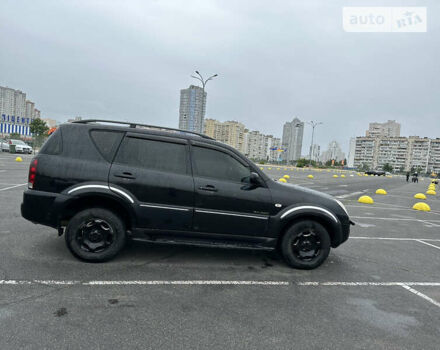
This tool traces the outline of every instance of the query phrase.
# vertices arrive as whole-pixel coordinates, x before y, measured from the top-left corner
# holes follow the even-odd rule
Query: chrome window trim
[[[181,211],[188,211],[191,209],[186,208],[172,207],[156,205],[144,204],[140,204],[141,207],[147,207],[152,208],[165,209]]]
[[[195,211],[201,213],[215,214],[222,215],[232,216],[245,217],[259,219],[266,220],[269,218],[266,216],[260,216],[243,214],[239,214],[227,212],[213,211],[200,209],[196,209]]]

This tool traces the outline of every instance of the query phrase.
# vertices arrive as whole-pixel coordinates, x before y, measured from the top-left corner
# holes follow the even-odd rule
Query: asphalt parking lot
[[[326,263],[318,269],[310,271],[293,270],[287,267],[275,253],[171,246],[157,246],[132,242],[116,260],[103,264],[90,264],[78,261],[65,248],[64,239],[57,236],[56,230],[33,224],[21,218],[19,206],[26,183],[30,156],[24,156],[22,163],[14,162],[15,156],[2,152],[0,161],[0,349],[76,348],[211,349],[438,349],[438,336],[440,332],[440,196],[428,196],[427,202],[431,207],[430,213],[411,210],[416,192],[426,192],[430,179],[421,179],[418,184],[407,183],[403,177],[366,177],[347,172],[344,177],[333,178],[333,172],[311,172],[281,167],[265,167],[265,171],[274,179],[289,174],[288,182],[326,192],[343,201],[356,225],[352,229],[350,240],[332,251]],[[371,195],[375,204],[359,204],[356,199],[363,194]],[[388,195],[374,195],[377,188],[387,189]]]

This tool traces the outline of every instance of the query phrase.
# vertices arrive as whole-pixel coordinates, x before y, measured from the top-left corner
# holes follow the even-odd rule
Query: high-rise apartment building
[[[268,150],[268,146],[267,142],[268,142],[266,135],[262,134],[258,131],[252,131],[248,133],[248,153],[246,154],[250,159],[257,160],[267,160],[268,156],[267,152]]]
[[[318,144],[314,144],[310,146],[310,152],[309,154],[311,158],[311,160],[315,161],[319,161],[320,159],[321,154],[320,153],[320,146]]]
[[[328,149],[322,153],[321,158],[322,162],[324,163],[330,160],[334,160],[337,162],[339,162],[345,159],[345,154],[342,150],[340,146],[336,141],[329,142]]]
[[[59,123],[55,120],[50,118],[46,118],[42,119],[46,124],[49,128],[52,128],[57,126],[58,124]]]
[[[245,127],[242,123],[235,121],[231,121],[221,122],[217,120],[213,119],[206,119],[204,123],[205,133],[206,135],[215,139],[219,141],[227,144],[235,148],[241,152],[243,152],[244,148],[244,139]]]
[[[34,119],[40,117],[40,111],[36,110],[33,102],[26,100],[26,94],[21,91],[6,87],[0,87],[0,113],[1,117],[0,124],[0,134],[5,136],[13,133],[17,133],[23,136],[31,136],[29,125]]]
[[[406,169],[408,165],[407,166],[408,156],[408,149],[409,145],[407,137],[383,137],[381,138],[376,138],[375,143],[374,155],[373,160],[373,168],[381,168],[387,163],[391,165],[395,169]]]
[[[266,157],[267,155],[267,161],[272,162],[280,161],[282,159],[281,144],[281,139],[279,138],[273,137],[273,135],[266,135],[266,138],[265,143],[267,146]]]
[[[354,163],[356,146],[356,138],[350,138],[349,149],[348,157],[347,162],[347,167],[352,168],[354,167]]]
[[[206,135],[231,146],[238,150],[250,158],[257,161],[267,161],[271,162],[280,161],[281,151],[281,139],[273,136],[263,134],[258,131],[250,131],[241,123],[237,121],[229,121],[223,122],[213,119],[205,119],[204,125],[205,133]]]
[[[399,137],[400,135],[400,131],[401,125],[394,120],[388,120],[387,122],[383,123],[371,123],[369,124],[369,128],[366,132],[366,136],[369,137]]]
[[[428,172],[432,171],[436,172],[440,172],[440,139],[422,138],[415,136],[409,137],[357,137],[356,142],[354,162],[354,167],[361,167],[365,165],[373,169],[382,169],[385,164],[389,164],[395,169],[399,171],[407,171],[413,169],[420,169],[424,172]]]
[[[186,89],[182,89],[180,92],[179,124],[179,129],[187,130],[201,133],[203,132],[205,112],[206,112],[206,100],[207,94],[202,87],[191,85]]]
[[[368,168],[373,168],[373,160],[374,162],[376,152],[375,147],[376,147],[374,138],[366,137],[356,137],[355,151],[354,160],[354,167],[358,168],[364,165],[370,167]]]
[[[440,173],[440,138],[435,138],[437,139],[431,139],[430,142],[430,149],[428,163],[428,171],[433,171],[436,173]]]
[[[283,159],[290,163],[299,159],[301,156],[302,143],[304,130],[304,122],[301,122],[298,118],[294,118],[291,122],[286,122],[283,127],[282,148],[286,150],[283,155]]]

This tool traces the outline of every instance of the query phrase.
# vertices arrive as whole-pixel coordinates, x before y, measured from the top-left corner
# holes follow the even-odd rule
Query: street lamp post
[[[205,86],[208,84],[206,83],[219,75],[217,74],[215,74],[206,79],[204,79],[202,75],[198,72],[200,71],[196,71],[194,72],[198,75],[197,76],[191,75],[191,77],[196,79],[200,81],[202,84],[203,91],[205,90]]]
[[[207,82],[218,76],[218,74],[215,74],[206,79],[204,79],[202,75],[196,69],[195,74],[196,72],[197,76],[193,75],[190,76],[193,78],[198,80],[202,83],[202,87],[203,95],[202,93],[203,102],[202,109],[203,107],[202,114],[202,118],[203,118],[204,118],[204,114],[206,107],[206,102],[204,92],[205,94],[205,88],[207,84]],[[204,120],[202,119],[202,123],[201,128],[202,132],[204,132],[203,121]]]
[[[314,137],[314,131],[316,126],[323,124],[322,122],[312,121],[308,122],[306,122],[312,126],[312,134],[310,150],[309,155],[309,165],[311,165],[311,160],[312,162],[311,156],[312,158],[312,152]]]

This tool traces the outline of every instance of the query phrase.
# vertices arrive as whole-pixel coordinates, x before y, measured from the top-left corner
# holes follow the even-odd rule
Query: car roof
[[[74,121],[74,122],[62,124],[61,127],[66,128],[70,125],[83,126],[89,129],[97,129],[95,128],[110,130],[114,130],[126,132],[144,134],[161,136],[182,139],[191,140],[224,148],[235,153],[239,153],[236,149],[224,143],[218,141],[206,135],[200,133],[179,129],[157,126],[136,123],[126,122],[122,122],[109,120],[87,119],[89,120]]]
[[[82,127],[92,131],[93,129],[119,131],[127,133],[137,133],[141,134],[162,136],[170,138],[175,138],[187,140],[191,140],[200,144],[216,146],[232,153],[246,162],[250,162],[254,168],[255,171],[258,172],[263,179],[268,180],[269,178],[266,174],[259,169],[257,165],[236,149],[226,144],[199,133],[191,132],[184,130],[139,124],[124,122],[119,122],[103,120],[85,120],[83,121],[78,121],[65,123],[60,126],[60,130],[67,128],[75,128]]]

